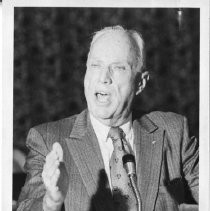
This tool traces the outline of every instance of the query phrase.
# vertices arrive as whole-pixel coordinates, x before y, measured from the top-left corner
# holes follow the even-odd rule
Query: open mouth
[[[110,94],[103,92],[96,92],[96,94],[95,94],[98,101],[102,103],[107,103],[109,100]]]

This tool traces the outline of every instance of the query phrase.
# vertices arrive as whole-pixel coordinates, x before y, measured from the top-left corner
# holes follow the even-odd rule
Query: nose
[[[111,78],[111,74],[109,68],[110,67],[106,67],[105,69],[104,67],[100,74],[99,79],[100,77],[100,82],[103,83],[107,84],[111,84],[112,80]]]

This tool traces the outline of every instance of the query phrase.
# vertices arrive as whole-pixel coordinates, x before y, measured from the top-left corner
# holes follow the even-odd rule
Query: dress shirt
[[[104,164],[105,169],[108,179],[111,190],[112,188],[110,174],[110,170],[109,163],[113,150],[113,144],[111,138],[107,138],[109,133],[110,127],[105,125],[100,122],[94,117],[90,113],[90,119],[95,133],[98,140]],[[129,120],[129,121],[121,126],[120,127],[124,132],[126,136],[127,137],[125,137],[128,143],[128,145],[133,153],[134,155],[134,135],[131,118],[131,114]]]

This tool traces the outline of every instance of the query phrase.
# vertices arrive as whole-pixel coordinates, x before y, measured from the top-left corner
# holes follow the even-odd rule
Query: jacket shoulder
[[[74,115],[72,116],[55,121],[44,123],[31,128],[28,134],[26,144],[28,148],[32,148],[37,150],[38,151],[43,151],[42,149],[46,148],[49,152],[54,142],[58,142],[62,144],[63,140],[69,136],[73,127],[77,115]]]
[[[186,141],[189,137],[188,130],[188,125],[185,117],[179,114],[178,114],[171,112],[166,112],[156,111],[148,114],[147,115],[150,120],[159,128],[161,128],[164,132],[165,130],[165,135],[167,144],[172,145],[180,145],[185,137]]]
[[[183,126],[183,125],[186,118],[183,116],[179,114],[172,112],[170,112],[154,111],[145,115],[157,126],[163,129],[168,129],[179,130],[184,127]]]
[[[77,116],[77,114],[69,117],[54,121],[43,123],[34,127],[33,128],[38,131],[41,135],[44,135],[46,133],[55,133],[59,130],[63,128],[65,128],[69,130],[71,130],[71,127],[72,129],[74,123]]]

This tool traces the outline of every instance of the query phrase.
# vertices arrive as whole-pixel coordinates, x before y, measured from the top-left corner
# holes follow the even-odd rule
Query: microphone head
[[[131,154],[127,154],[122,157],[123,165],[123,166],[126,171],[128,175],[136,175],[136,170],[135,161],[135,157]]]
[[[131,162],[135,163],[135,159],[134,155],[130,154],[127,154],[122,157],[123,165],[127,163],[127,162]]]

